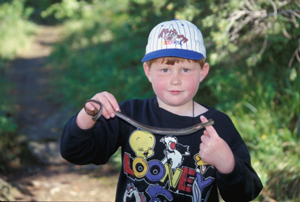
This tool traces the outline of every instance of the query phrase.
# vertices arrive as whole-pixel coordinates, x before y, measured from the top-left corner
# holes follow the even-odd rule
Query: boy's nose
[[[181,80],[179,73],[175,73],[172,75],[171,82],[170,80],[171,84],[176,85],[180,85],[182,81]]]

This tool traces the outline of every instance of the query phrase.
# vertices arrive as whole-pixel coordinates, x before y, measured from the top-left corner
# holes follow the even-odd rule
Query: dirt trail
[[[49,97],[53,91],[50,84],[52,67],[47,57],[51,54],[53,44],[59,40],[63,31],[62,27],[41,26],[38,31],[30,47],[24,50],[12,64],[10,68],[11,69],[10,76],[16,87],[14,93],[17,99],[17,119],[19,127],[19,135],[24,136],[26,141],[35,141],[34,143],[51,141],[57,143],[58,135],[61,131],[61,127],[54,128],[55,123],[62,125],[65,121],[59,113],[60,106],[52,101]],[[111,169],[109,165],[101,166],[95,166],[91,165],[83,166],[78,166],[70,164],[59,157],[55,164],[51,163],[45,165],[37,160],[36,164],[22,169],[12,175],[4,177],[7,181],[21,192],[14,196],[16,200],[33,201],[114,201],[114,196],[117,182],[118,174]],[[46,125],[50,123],[51,127]],[[58,152],[57,146],[55,151]]]

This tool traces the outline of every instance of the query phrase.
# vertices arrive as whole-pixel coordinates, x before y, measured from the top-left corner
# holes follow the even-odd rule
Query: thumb
[[[99,111],[98,107],[96,107],[93,103],[89,102],[88,101],[85,105],[85,109],[87,113],[88,112],[90,114],[94,114],[94,115]]]
[[[95,109],[94,105],[92,103],[88,102],[85,104],[86,109],[92,111],[96,110]]]
[[[207,133],[207,135],[211,137],[212,136],[218,136],[217,132],[216,131],[212,125],[208,125],[210,126],[205,126],[206,131],[205,129],[204,134]],[[208,120],[205,116],[201,115],[203,116],[200,116],[200,119],[202,123],[208,122]]]

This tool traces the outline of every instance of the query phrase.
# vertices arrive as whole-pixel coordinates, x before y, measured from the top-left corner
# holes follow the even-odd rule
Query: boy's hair
[[[163,57],[163,59],[161,63],[163,64],[164,63],[170,65],[174,65],[176,63],[183,62],[184,60],[188,60],[188,62],[191,62],[192,61],[200,64],[200,68],[202,69],[205,63],[205,58],[203,58],[199,60],[195,60],[182,58],[176,57]],[[159,59],[161,58],[154,58],[156,59],[152,59],[145,62],[150,69],[151,65]]]
[[[206,50],[204,44],[203,37],[201,31],[192,23],[188,21],[184,20],[178,20],[174,19],[176,20],[167,21],[160,23],[154,27],[150,33],[148,38],[148,42],[146,48],[146,52],[142,62],[145,62],[153,59],[165,57],[173,57],[182,58],[190,60],[201,60],[202,58],[206,59]]]

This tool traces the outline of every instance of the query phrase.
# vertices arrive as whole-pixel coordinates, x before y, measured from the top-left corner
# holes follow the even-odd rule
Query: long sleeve
[[[259,178],[254,170],[251,165],[251,161],[249,153],[247,148],[244,142],[241,138],[238,132],[229,118],[226,116],[222,118],[222,123],[221,127],[216,129],[220,132],[222,138],[228,143],[234,155],[235,159],[235,166],[232,172],[228,174],[224,174],[217,172],[216,177],[219,190],[222,197],[225,201],[236,201],[240,202],[245,201],[250,201],[256,198],[262,189],[262,184]],[[225,131],[225,133],[220,131]]]
[[[227,174],[222,174],[217,171],[217,181],[218,185],[222,198],[226,201],[250,201],[256,198],[262,189],[262,185],[260,180],[255,172],[249,163],[235,156],[235,161],[236,163],[234,169],[231,173]]]
[[[87,130],[83,130],[78,127],[76,123],[76,116],[73,116],[67,123],[64,128],[61,138],[61,143],[60,148],[62,157],[72,163],[81,165],[91,163],[98,165],[101,164],[105,164],[109,159],[112,154],[117,150],[120,145],[119,132],[119,125],[117,119],[108,120],[108,121],[103,118],[96,122],[93,128]]]

